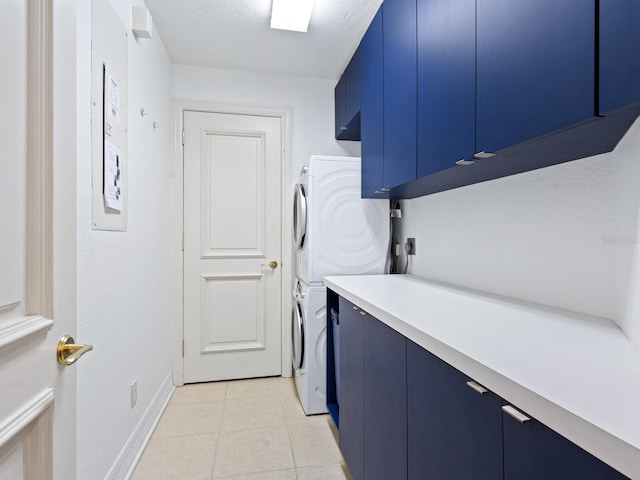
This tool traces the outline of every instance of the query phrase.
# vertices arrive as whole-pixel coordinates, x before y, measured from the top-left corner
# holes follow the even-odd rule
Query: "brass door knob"
[[[93,349],[92,345],[75,344],[73,338],[69,335],[64,335],[59,340],[57,347],[57,359],[59,364],[66,366],[72,365],[82,356]]]
[[[277,261],[273,260],[266,264],[261,264],[261,266],[268,266],[272,269],[273,269],[277,268],[278,264]]]

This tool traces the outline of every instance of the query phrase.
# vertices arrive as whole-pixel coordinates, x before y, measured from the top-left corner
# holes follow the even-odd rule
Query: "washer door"
[[[302,368],[304,357],[304,326],[303,309],[300,301],[296,301],[293,307],[292,314],[292,361],[294,370],[298,370]]]
[[[306,231],[307,217],[307,204],[305,190],[303,184],[296,184],[294,192],[293,219],[293,227],[294,245],[297,250],[301,249],[304,244]]]

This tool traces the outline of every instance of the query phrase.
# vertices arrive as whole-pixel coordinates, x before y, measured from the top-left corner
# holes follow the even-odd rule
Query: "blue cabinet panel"
[[[342,75],[335,88],[335,138],[339,140],[360,140],[360,95],[361,73],[361,64],[358,52],[356,52]]]
[[[600,109],[600,113],[605,113],[631,103],[640,101],[640,2],[636,0],[601,0],[600,5]]]
[[[365,479],[372,480],[407,479],[407,405],[406,376],[406,338],[370,315],[366,315],[364,326],[365,360],[364,364],[365,380],[364,410],[365,414]]]
[[[384,187],[383,167],[384,163],[383,152],[383,37],[382,29],[383,23],[383,6],[381,6],[365,34],[359,47],[362,73],[361,98],[361,167],[362,171],[361,182],[361,189],[362,197],[373,197],[377,191]]]
[[[409,340],[407,346],[408,442],[408,478],[412,480],[433,479],[462,480],[493,480],[502,478],[502,427],[501,398],[491,392],[480,394],[469,387],[466,382],[470,379],[429,352]]]
[[[463,159],[472,160],[475,152],[475,79],[476,14],[475,0],[417,0],[418,95],[417,102],[418,141],[418,177],[423,177],[454,166],[456,161]]]
[[[574,444],[534,419],[521,423],[504,413],[503,427],[504,437],[504,480],[621,480],[627,478]]]
[[[349,63],[346,70],[346,103],[345,108],[347,120],[353,119],[360,112],[361,104],[362,65],[360,48],[358,48]]]
[[[591,0],[477,0],[477,99],[476,150],[494,152],[514,144],[587,120],[594,115],[595,83],[595,6]]]
[[[364,349],[363,336],[364,316],[354,309],[352,304],[340,296],[339,301],[340,323],[340,382],[341,386],[340,401],[340,421],[339,442],[340,448],[354,480],[364,480],[364,368]]]
[[[334,92],[334,102],[335,124],[335,138],[338,140],[346,128],[346,76],[343,74],[336,85]]]
[[[383,21],[384,71],[384,177],[386,187],[392,187],[416,179],[417,121],[417,72],[416,21],[416,0],[385,0]]]

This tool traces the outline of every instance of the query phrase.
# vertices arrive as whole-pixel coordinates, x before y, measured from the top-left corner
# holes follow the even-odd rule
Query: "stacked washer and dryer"
[[[326,401],[326,342],[327,338],[326,293],[323,278],[330,275],[384,274],[389,244],[389,213],[388,200],[361,199],[360,159],[348,157],[312,156],[308,165],[303,168],[299,182],[295,185],[294,202],[294,244],[296,251],[295,285],[292,318],[292,354],[295,383],[302,406],[307,415],[327,412]]]

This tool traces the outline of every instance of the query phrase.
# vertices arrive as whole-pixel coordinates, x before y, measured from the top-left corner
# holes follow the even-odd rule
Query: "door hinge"
[[[183,147],[185,143],[185,132],[186,131],[182,130],[182,143]]]
[[[184,357],[185,349],[185,345],[184,340],[183,338],[181,347],[182,357]]]

